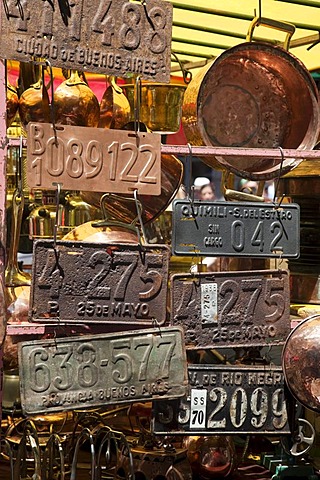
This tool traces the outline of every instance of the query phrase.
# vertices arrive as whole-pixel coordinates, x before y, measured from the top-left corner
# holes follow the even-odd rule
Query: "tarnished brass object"
[[[77,71],[73,70],[69,78],[57,87],[54,95],[55,113],[55,120],[57,124],[62,124],[80,126],[84,126],[97,127],[99,122],[100,109],[99,108],[99,103],[94,93],[85,82],[81,80]]]
[[[183,170],[183,164],[174,155],[161,154],[161,194],[158,196],[140,195],[139,199],[142,205],[142,220],[145,223],[155,220],[167,207],[171,202],[176,194],[182,182]],[[104,205],[110,217],[117,219],[125,223],[131,223],[136,217],[137,213],[135,204],[132,201],[132,197],[127,197],[123,196],[122,198],[110,195],[109,201]],[[87,202],[98,207],[100,204],[100,199],[104,192],[86,192],[82,191],[81,196]]]
[[[156,132],[164,134],[173,133],[177,132],[180,127],[182,108],[182,102],[187,85],[175,83],[168,84],[154,83],[143,83],[140,88],[140,112],[139,118],[152,132]],[[131,106],[131,120],[134,120],[134,89],[136,87],[132,84],[127,84],[122,86]]]
[[[20,117],[22,124],[26,127],[27,124],[32,121],[35,122],[50,122],[50,113],[49,100],[46,88],[43,84],[43,82],[40,78],[40,80],[22,93],[20,97],[19,104],[19,111]]]
[[[91,221],[90,221],[78,226],[72,230],[63,237],[63,240],[82,241],[92,242],[99,243],[110,242],[133,243],[137,243],[138,241],[137,233],[131,230],[129,230],[125,227],[115,226],[93,227]]]
[[[305,407],[316,412],[320,413],[320,351],[319,347],[320,329],[320,315],[316,314],[309,317],[296,326],[288,337],[283,350],[282,359],[283,370],[286,382],[293,396]]]
[[[136,478],[142,478],[146,480],[154,480],[163,479],[176,480],[181,479],[188,480],[192,480],[192,473],[185,448],[173,449],[171,451],[167,451],[163,448],[153,448],[148,450],[147,448],[140,446],[136,446],[131,448],[134,472],[135,472]],[[126,479],[130,471],[129,457],[126,451],[123,450],[120,457],[119,466],[119,473],[124,470],[126,474]]]
[[[27,273],[20,270],[17,258],[22,216],[24,203],[24,196],[22,191],[20,192],[16,189],[12,198],[12,216],[11,239],[9,250],[8,259],[5,271],[5,285],[11,287],[26,285],[30,285],[30,275]]]
[[[130,106],[128,100],[124,94],[121,87],[116,84],[115,77],[111,76],[109,78],[109,85],[104,93],[104,94],[100,103],[100,114],[99,127],[103,128],[120,129],[127,123],[130,121],[131,117]]]
[[[184,447],[187,448],[187,455],[191,465],[194,475],[199,476],[203,479],[220,478],[224,478],[234,471],[236,455],[234,444],[230,436],[220,436],[215,435],[211,436],[189,436],[184,438],[183,443]]]
[[[9,83],[7,84],[6,95],[6,121],[7,127],[9,127],[13,121],[18,110],[19,106],[19,100],[17,92],[15,88]]]

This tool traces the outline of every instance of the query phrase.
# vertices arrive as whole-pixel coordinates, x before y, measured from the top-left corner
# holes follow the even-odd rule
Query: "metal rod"
[[[320,8],[320,3],[316,1],[312,0],[277,0],[275,1],[280,1],[282,2],[296,4],[300,5],[313,7],[318,8]]]
[[[232,47],[231,45],[225,45],[217,44],[209,42],[205,42],[196,40],[196,41],[189,39],[181,38],[173,36],[172,39],[173,42],[182,43],[191,45],[204,46],[202,47],[216,48],[226,50]]]
[[[188,29],[200,31],[232,37],[235,38],[245,39],[246,38],[246,34],[242,34],[237,32],[232,32],[224,30],[216,29],[214,28],[201,25],[194,25],[187,23],[177,21],[173,21],[173,26]]]
[[[245,13],[235,12],[225,11],[203,7],[192,5],[184,4],[173,1],[171,1],[172,4],[174,8],[190,11],[214,15],[222,16],[232,18],[242,19],[247,20],[251,20],[253,19],[253,15],[243,14]]]
[[[207,14],[211,15],[222,16],[224,17],[251,21],[254,17],[251,15],[238,12],[234,12],[212,9],[191,5],[186,4],[178,3],[174,1],[170,1],[175,9],[181,9],[187,11],[198,12]],[[295,22],[295,27],[307,30],[312,30],[319,31],[319,25],[311,25],[303,23]],[[290,3],[294,3],[294,0],[277,0],[280,1],[287,1]],[[190,28],[195,29],[193,26]],[[175,25],[174,21],[172,25]]]
[[[208,155],[232,157],[237,156],[251,157],[272,158],[277,159],[282,157],[280,150],[278,149],[240,148],[220,147],[192,146],[192,152],[194,156],[204,156]],[[320,150],[305,150],[283,149],[283,154],[287,159],[291,158],[310,159],[320,159]],[[161,145],[161,152],[165,154],[178,154],[185,155],[189,153],[189,149],[187,145]]]
[[[211,59],[215,57],[211,54],[211,55],[200,53],[194,52],[188,52],[183,50],[173,49],[173,52],[176,54],[182,55],[195,57],[202,58]]]

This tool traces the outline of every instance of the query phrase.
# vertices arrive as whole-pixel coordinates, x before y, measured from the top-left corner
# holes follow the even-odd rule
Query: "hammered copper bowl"
[[[293,396],[305,407],[314,411],[320,414],[320,347],[319,343],[320,337],[320,315],[318,314],[309,317],[297,325],[287,338],[283,351],[282,358],[282,365],[285,378],[288,387]]]
[[[182,120],[187,138],[191,144],[223,147],[275,148],[279,147],[291,149],[312,149],[316,143],[319,131],[319,117],[318,92],[310,74],[303,64],[295,57],[282,48],[261,42],[247,42],[226,50],[213,62],[201,70],[188,85],[184,98]],[[216,162],[240,176],[256,180],[273,178],[277,176],[281,165],[284,173],[298,164],[298,160],[287,158],[281,164],[282,158],[238,157],[218,157],[214,160],[209,157],[203,157],[203,161],[211,166],[216,166]]]
[[[181,184],[183,175],[183,165],[174,155],[161,154],[161,192],[159,196],[144,195],[138,196],[142,206],[142,217],[143,223],[147,223],[156,219],[169,205],[175,196]],[[127,201],[124,195],[120,200],[119,197],[110,195],[109,200],[105,204],[106,211],[111,217],[126,223],[130,223],[136,219],[137,215],[136,207],[130,196]],[[99,207],[101,196],[105,193],[101,192],[90,192],[82,191],[81,194],[83,200],[92,205]]]
[[[60,84],[57,88],[54,94],[55,118],[57,124],[93,127],[97,127],[99,122],[100,110],[99,103],[94,93],[85,82],[81,80],[77,72],[73,71],[71,74],[70,78]]]
[[[117,226],[93,227],[92,224],[93,222],[90,221],[76,227],[65,235],[62,240],[79,241],[83,241],[97,243],[113,242],[128,243],[138,243],[138,238],[137,234],[132,230],[127,229],[125,226],[121,227]]]

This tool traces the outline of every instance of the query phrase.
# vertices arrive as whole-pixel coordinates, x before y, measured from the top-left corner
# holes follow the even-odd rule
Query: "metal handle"
[[[184,82],[187,84],[188,84],[191,82],[192,78],[192,72],[186,69],[181,61],[178,57],[174,52],[171,52],[171,54],[175,59],[178,63],[180,67],[183,77]]]
[[[246,38],[246,42],[251,42],[253,34],[254,28],[257,26],[263,26],[274,29],[282,31],[287,33],[284,43],[283,48],[288,51],[291,38],[295,31],[295,25],[289,23],[276,20],[263,17],[255,17],[250,24],[249,27]]]

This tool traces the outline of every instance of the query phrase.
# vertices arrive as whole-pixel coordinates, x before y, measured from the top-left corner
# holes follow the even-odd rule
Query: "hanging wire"
[[[275,204],[275,209],[280,208],[282,202],[285,196],[285,192],[282,196],[279,202],[277,204],[276,200],[277,196],[277,192],[279,185],[281,174],[282,176],[283,164],[285,159],[283,150],[281,146],[277,147],[279,148],[281,155],[281,160],[279,172],[276,182],[275,186],[274,191],[273,203]]]

